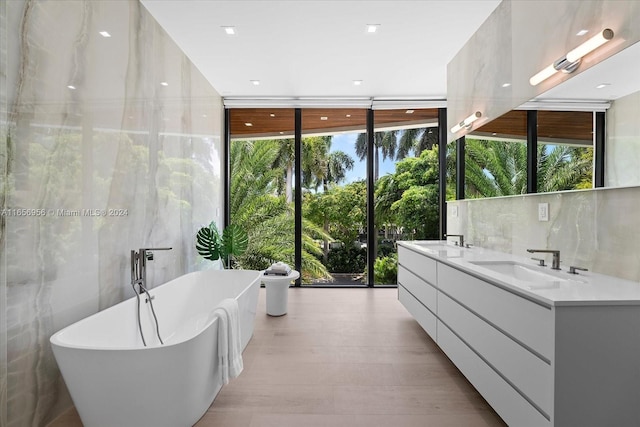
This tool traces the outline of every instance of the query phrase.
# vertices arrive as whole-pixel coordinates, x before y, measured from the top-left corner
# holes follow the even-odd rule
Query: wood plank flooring
[[[244,372],[223,388],[206,414],[201,418],[195,427],[414,427],[505,426],[503,422],[421,328],[398,301],[396,289],[309,289],[291,288],[289,292],[288,314],[281,317],[266,316],[265,290],[261,289],[254,335],[244,354]],[[49,426],[54,427],[69,427],[82,426],[75,411],[71,410]]]

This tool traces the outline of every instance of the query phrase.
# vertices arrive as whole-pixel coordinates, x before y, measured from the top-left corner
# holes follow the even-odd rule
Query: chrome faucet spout
[[[532,253],[551,253],[553,257],[552,260],[552,266],[551,268],[556,270],[560,270],[560,251],[558,250],[542,249],[527,249],[527,252]]]
[[[458,243],[460,247],[464,247],[464,235],[460,234],[445,234],[445,237],[458,237],[459,239],[459,243]]]

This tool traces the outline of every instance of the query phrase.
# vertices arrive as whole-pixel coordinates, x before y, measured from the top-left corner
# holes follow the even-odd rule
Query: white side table
[[[262,274],[261,278],[262,282],[265,286],[266,292],[266,306],[267,314],[271,316],[281,316],[287,314],[288,294],[288,289],[291,281],[296,280],[300,275],[298,271],[292,270],[287,276],[267,275]]]

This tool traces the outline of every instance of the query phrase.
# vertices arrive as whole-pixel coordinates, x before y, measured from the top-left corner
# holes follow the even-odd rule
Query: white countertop
[[[580,271],[578,275],[568,274],[568,267],[563,266],[561,271],[553,270],[549,266],[539,267],[533,259],[476,247],[462,248],[445,241],[397,241],[398,245],[419,253],[457,269],[521,295],[549,306],[574,305],[640,305],[640,283],[590,272]],[[523,264],[528,269],[558,278],[557,281],[547,277],[539,282],[520,280],[508,274],[501,274],[473,262],[502,261]],[[536,257],[545,254],[531,254]]]

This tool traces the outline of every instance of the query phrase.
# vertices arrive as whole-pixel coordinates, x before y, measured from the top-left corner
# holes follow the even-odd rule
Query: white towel
[[[221,373],[223,384],[228,384],[230,378],[236,378],[243,371],[242,348],[242,343],[238,303],[234,298],[229,298],[222,301],[213,313],[218,317],[218,344],[219,366]]]

